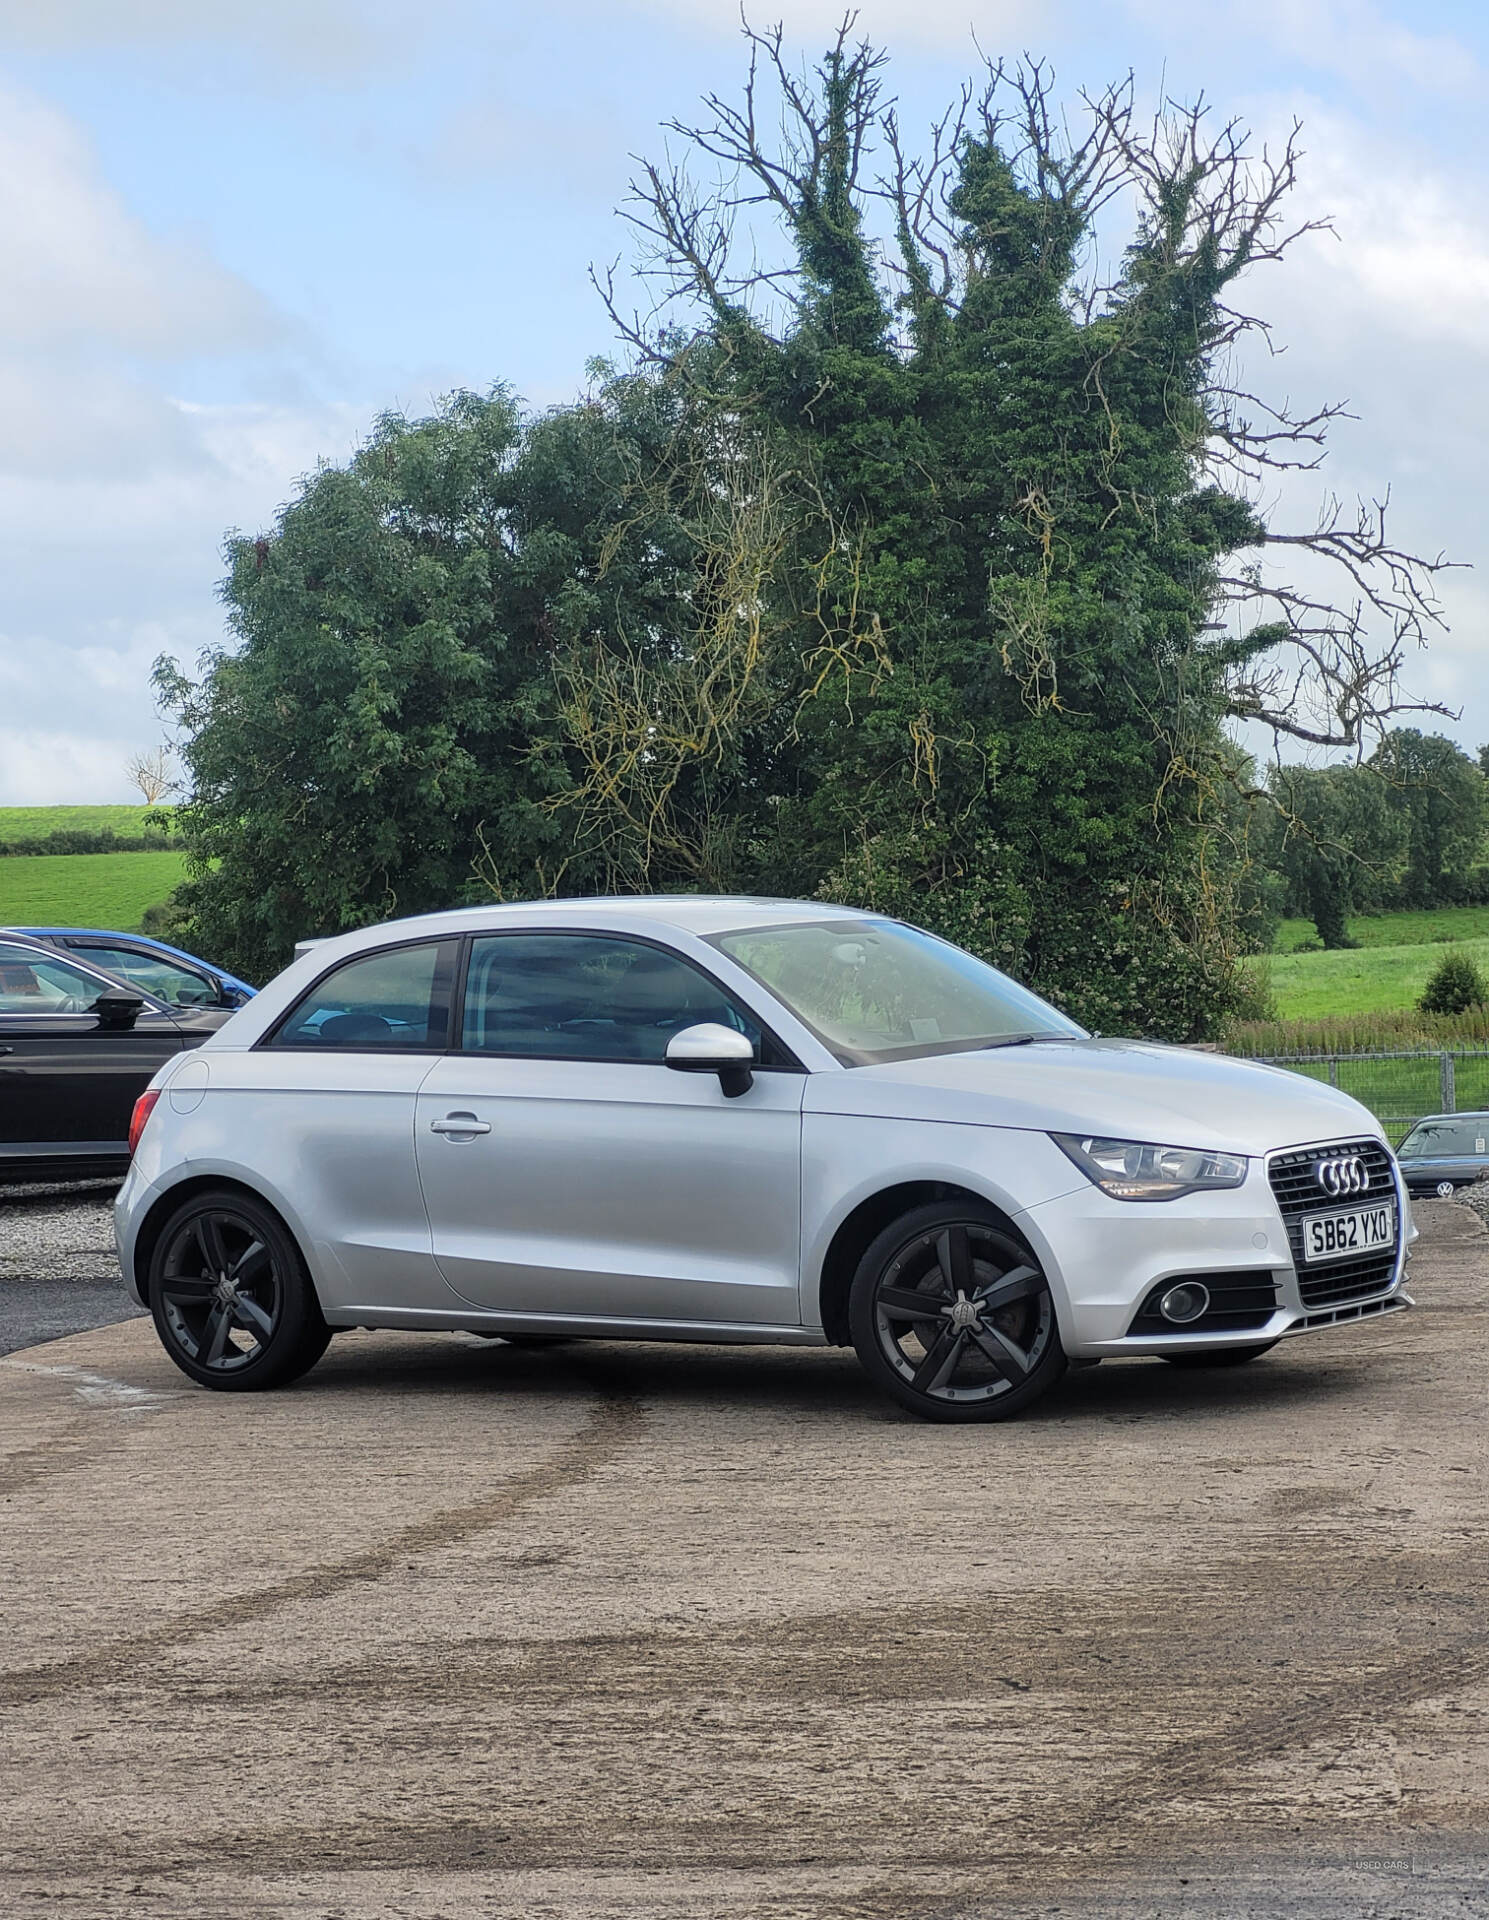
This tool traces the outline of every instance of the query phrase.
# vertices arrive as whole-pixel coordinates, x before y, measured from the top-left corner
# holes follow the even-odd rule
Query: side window
[[[762,1033],[757,1023],[706,975],[680,957],[626,938],[577,934],[513,934],[475,939],[472,946],[465,996],[462,1044],[465,1049],[514,1056],[662,1063],[670,1036],[699,1022],[717,1022],[748,1034],[761,1058]]]
[[[267,1044],[274,1047],[373,1051],[387,1048],[436,1052],[446,1047],[455,942],[433,942],[363,955],[334,970],[311,989],[272,1034]]]
[[[192,969],[157,956],[143,954],[131,949],[74,943],[76,951],[95,964],[170,1005],[180,1007],[218,1005],[218,991],[204,976]]]
[[[71,966],[64,958],[35,950],[0,944],[0,1013],[40,1015],[88,1012],[107,988],[104,982]]]

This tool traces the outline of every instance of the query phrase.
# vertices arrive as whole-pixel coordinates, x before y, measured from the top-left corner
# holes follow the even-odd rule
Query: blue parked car
[[[2,929],[68,952],[136,987],[169,1007],[236,1008],[254,996],[256,988],[221,969],[167,944],[139,935],[88,929],[47,927],[17,927]]]

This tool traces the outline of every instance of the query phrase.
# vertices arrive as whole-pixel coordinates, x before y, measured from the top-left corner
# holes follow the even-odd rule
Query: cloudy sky
[[[735,0],[234,0],[0,0],[0,649],[0,803],[129,799],[125,760],[161,737],[146,674],[162,650],[189,663],[222,632],[215,592],[224,530],[263,528],[318,458],[344,458],[380,408],[422,409],[449,387],[507,380],[536,407],[569,398],[609,333],[585,271],[628,247],[616,214],[636,153],[658,153],[661,121],[736,83],[742,63]],[[1132,70],[1145,97],[1202,93],[1266,133],[1302,117],[1308,154],[1300,210],[1333,213],[1338,238],[1315,237],[1252,291],[1289,351],[1252,369],[1271,394],[1348,400],[1359,419],[1339,428],[1326,482],[1311,478],[1285,504],[1304,515],[1325,484],[1347,496],[1392,487],[1398,537],[1473,564],[1443,591],[1454,630],[1412,666],[1417,690],[1466,710],[1447,730],[1472,750],[1489,738],[1489,550],[1484,463],[1489,440],[1489,22],[1468,0],[862,0],[859,25],[894,51],[891,81],[907,125],[930,118],[984,52],[1048,55],[1069,93]],[[815,51],[841,10],[836,0],[776,0],[752,18],[782,18],[804,53]]]

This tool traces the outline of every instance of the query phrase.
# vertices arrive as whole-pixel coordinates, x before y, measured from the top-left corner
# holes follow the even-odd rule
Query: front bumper
[[[1367,1295],[1312,1309],[1303,1300],[1286,1227],[1272,1192],[1265,1160],[1255,1160],[1242,1187],[1158,1203],[1116,1202],[1092,1185],[1030,1208],[1018,1217],[1054,1288],[1064,1350],[1077,1360],[1249,1347],[1406,1310],[1414,1303],[1404,1289],[1410,1243],[1416,1236],[1405,1191],[1397,1177],[1398,1245],[1389,1281]],[[1216,1277],[1275,1289],[1276,1310],[1240,1330],[1162,1333],[1128,1331],[1150,1294],[1164,1283]]]

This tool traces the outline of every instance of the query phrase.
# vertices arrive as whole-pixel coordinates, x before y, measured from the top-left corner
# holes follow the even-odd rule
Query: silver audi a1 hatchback
[[[1029,1406],[1073,1361],[1140,1355],[1192,1366],[1246,1363],[1285,1338],[1400,1311],[1411,1214],[1394,1158],[1374,1117],[1339,1091],[1285,1072],[1180,1048],[1092,1037],[1045,1002],[954,946],[897,921],[816,903],[693,897],[574,900],[439,913],[318,942],[199,1048],[165,1065],[135,1110],[132,1163],[115,1216],[123,1272],[178,1367],[206,1387],[247,1390],[288,1382],[312,1366],[338,1327],[461,1329],[488,1334],[853,1346],[872,1380],[917,1414],[940,1420],[994,1420]]]

